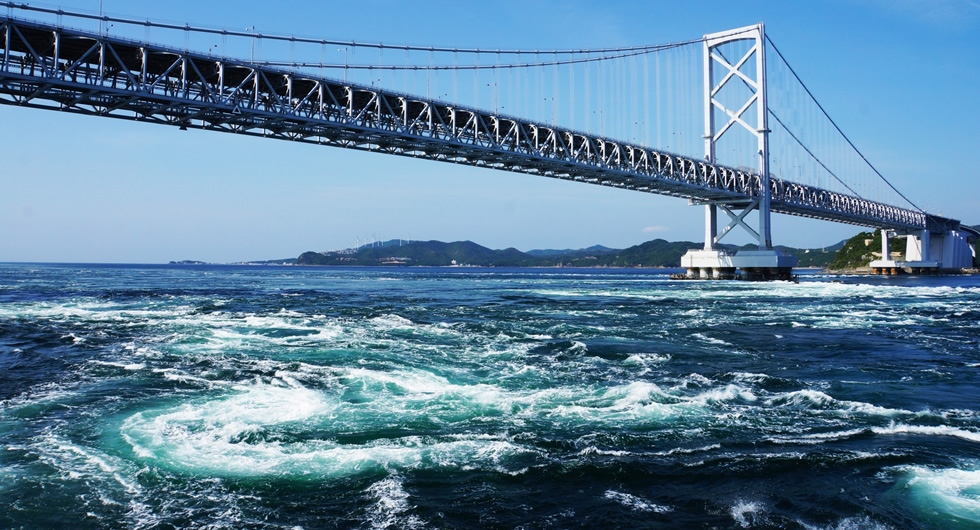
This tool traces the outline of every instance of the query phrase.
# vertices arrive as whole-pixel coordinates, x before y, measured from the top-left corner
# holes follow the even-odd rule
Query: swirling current
[[[810,275],[798,282],[672,281],[664,270],[381,269],[219,266],[5,265],[0,273],[0,527],[149,528],[593,528],[980,528],[980,277],[871,278]]]

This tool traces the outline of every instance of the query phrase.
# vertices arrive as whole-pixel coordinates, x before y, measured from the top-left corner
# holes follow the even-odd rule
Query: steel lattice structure
[[[760,197],[762,178],[757,174],[570,130],[443,102],[251,63],[1,16],[0,33],[3,43],[0,59],[0,103],[274,138],[399,155],[577,181],[702,201],[742,204]],[[903,230],[946,230],[958,228],[959,221],[771,177],[771,211],[864,226]]]

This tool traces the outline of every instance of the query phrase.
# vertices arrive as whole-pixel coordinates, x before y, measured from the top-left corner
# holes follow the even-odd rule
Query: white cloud
[[[641,229],[641,232],[646,233],[665,232],[669,231],[669,228],[664,226],[648,226]]]

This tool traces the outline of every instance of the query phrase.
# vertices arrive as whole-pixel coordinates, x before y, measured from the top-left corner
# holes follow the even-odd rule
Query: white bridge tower
[[[743,201],[722,200],[696,202],[705,206],[705,241],[703,250],[690,250],[682,258],[681,263],[690,278],[735,278],[737,268],[747,279],[788,279],[797,259],[772,249],[770,211],[771,191],[769,174],[768,115],[766,83],[765,44],[764,24],[756,25],[704,36],[704,81],[705,157],[709,164],[716,164],[716,144],[725,136],[740,128],[755,138],[757,144],[758,194]],[[742,250],[735,254],[715,246],[736,227],[741,227],[757,240],[758,250]],[[722,51],[722,46],[739,41],[749,41],[748,50],[734,61],[729,60]],[[717,224],[719,208],[731,219],[729,223],[719,234]],[[745,222],[746,215],[758,209],[758,229]],[[716,117],[719,113],[727,116],[727,122],[720,124]],[[739,94],[747,93],[747,97],[740,99]],[[736,101],[737,109],[731,102]]]

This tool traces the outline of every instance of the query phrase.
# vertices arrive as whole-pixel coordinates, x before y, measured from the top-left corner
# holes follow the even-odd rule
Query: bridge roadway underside
[[[518,118],[314,76],[301,72],[270,68],[245,61],[228,59],[0,16],[0,103],[281,139],[378,152],[512,171],[736,206],[749,204],[761,194],[761,177],[740,170]],[[946,231],[960,226],[957,221],[771,177],[771,208],[773,212],[886,229]]]

